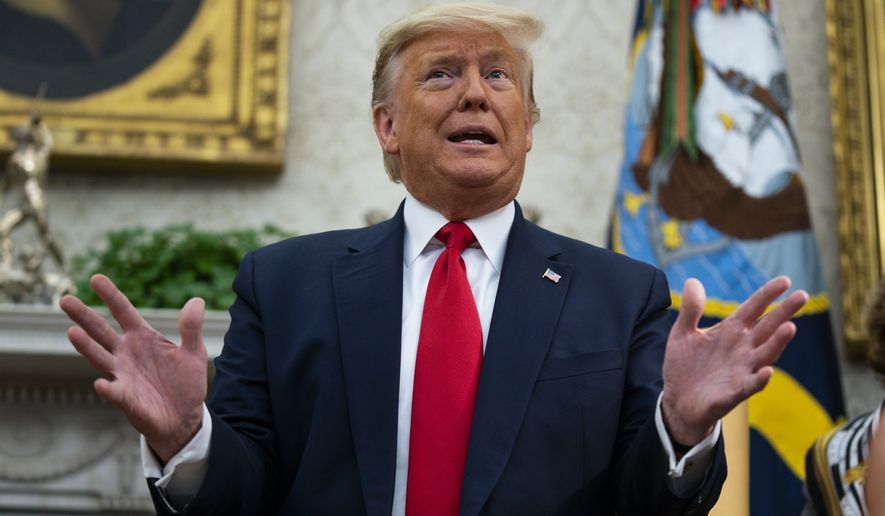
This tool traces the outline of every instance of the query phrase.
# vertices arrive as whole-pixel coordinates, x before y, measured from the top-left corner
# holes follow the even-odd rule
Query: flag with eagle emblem
[[[798,328],[797,336],[777,362],[770,386],[749,400],[751,514],[799,515],[803,507],[804,454],[816,437],[830,429],[845,412],[828,310],[829,303],[818,260],[802,178],[800,161],[775,0],[639,0],[631,54],[632,83],[625,118],[625,158],[621,169],[609,240],[615,250],[663,268],[669,280],[674,309],[679,309],[684,281],[692,276],[704,282],[708,298],[703,325],[709,326],[729,315],[750,294],[774,276],[789,275],[794,289],[806,289],[811,299],[794,320]]]

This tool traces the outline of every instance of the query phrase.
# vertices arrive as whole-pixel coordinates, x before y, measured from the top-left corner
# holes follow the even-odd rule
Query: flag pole
[[[713,516],[749,516],[749,435],[748,406],[746,400],[731,411],[723,420],[723,433],[728,469],[728,475],[718,502],[709,514]]]

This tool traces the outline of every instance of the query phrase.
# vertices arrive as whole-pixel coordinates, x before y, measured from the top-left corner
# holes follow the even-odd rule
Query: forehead
[[[437,61],[456,60],[504,60],[514,65],[519,64],[512,47],[500,33],[492,31],[474,32],[436,31],[419,36],[408,44],[402,52],[403,63],[407,66],[419,66]]]

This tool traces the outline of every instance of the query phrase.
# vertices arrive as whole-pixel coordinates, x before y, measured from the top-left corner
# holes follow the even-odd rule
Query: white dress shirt
[[[413,382],[421,319],[426,291],[432,269],[444,246],[434,235],[448,220],[438,212],[407,195],[404,208],[405,231],[404,242],[402,326],[395,482],[392,516],[404,516],[405,510]],[[485,347],[509,234],[515,211],[515,204],[511,202],[502,208],[478,218],[465,221],[478,240],[462,253],[469,281],[479,315]],[[203,426],[193,440],[163,467],[141,437],[142,459],[146,478],[158,478],[156,485],[162,488],[173,506],[182,507],[196,494],[205,476],[211,436],[211,418],[204,406]],[[658,432],[669,459],[671,487],[676,494],[687,495],[698,487],[712,458],[712,452],[719,437],[721,426],[718,422],[713,432],[678,461],[663,423],[659,400],[655,416]]]

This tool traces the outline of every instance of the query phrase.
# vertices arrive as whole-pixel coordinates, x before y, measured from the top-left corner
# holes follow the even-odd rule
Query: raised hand
[[[767,282],[729,316],[712,327],[704,330],[697,328],[707,299],[702,285],[696,278],[686,281],[679,315],[669,335],[663,369],[664,384],[662,410],[665,423],[672,438],[683,445],[693,445],[701,441],[712,429],[715,423],[741,402],[765,387],[773,374],[773,365],[797,331],[790,319],[808,301],[808,295],[802,290],[794,292],[772,311],[762,317],[768,307],[789,288],[790,280],[782,275]]]
[[[122,336],[98,313],[73,296],[65,296],[60,303],[61,309],[78,325],[70,328],[66,334],[73,345],[103,377],[94,382],[95,392],[121,410],[135,429],[141,433],[160,460],[165,463],[190,441],[201,427],[203,402],[207,391],[207,354],[201,335],[205,304],[199,297],[189,300],[179,313],[179,327],[182,343],[180,347],[169,340],[148,324],[119,289],[104,275],[95,275],[91,279],[90,285],[106,304],[123,331]]]

